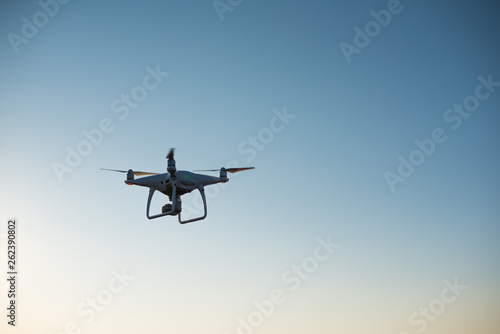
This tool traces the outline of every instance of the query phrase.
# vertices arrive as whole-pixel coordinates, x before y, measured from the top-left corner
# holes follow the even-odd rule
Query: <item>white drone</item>
[[[179,223],[184,224],[204,219],[207,215],[207,208],[204,187],[218,183],[225,183],[229,181],[227,177],[227,172],[232,173],[252,169],[255,167],[228,168],[224,168],[213,170],[203,170],[206,171],[220,171],[219,177],[194,173],[187,171],[177,171],[174,156],[174,149],[172,148],[166,157],[168,161],[167,166],[167,173],[157,173],[128,170],[101,169],[104,170],[127,173],[127,178],[124,182],[129,185],[136,185],[150,188],[147,204],[146,215],[148,219],[153,219],[168,215],[178,215]],[[204,210],[204,215],[196,218],[186,220],[182,220],[181,216],[182,206],[180,197],[185,194],[192,192],[195,188],[199,190],[203,202]],[[168,196],[171,203],[162,206],[162,214],[150,215],[150,205],[155,191],[158,191]],[[134,179],[134,176],[142,176],[144,175],[151,175],[138,179]]]

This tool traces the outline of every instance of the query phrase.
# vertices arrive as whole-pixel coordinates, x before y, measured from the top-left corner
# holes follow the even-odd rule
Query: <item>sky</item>
[[[6,1],[0,5],[0,170],[3,177],[0,192],[0,245],[3,271],[0,283],[3,333],[115,333],[159,332],[227,334],[312,333],[434,334],[498,333],[500,304],[500,225],[499,130],[500,87],[499,6],[495,1],[298,1],[294,0],[146,1]],[[145,214],[148,189],[124,185],[124,175],[99,168],[166,172],[165,154],[174,146],[178,170],[216,169],[225,166],[255,166],[254,170],[229,175],[230,183],[207,187],[208,213],[207,219],[182,226],[174,216],[148,220]],[[7,250],[8,220],[16,219],[16,298],[8,298]],[[190,217],[200,213],[198,192],[183,197],[183,214]],[[15,327],[9,324],[6,308],[13,299],[16,307]],[[152,210],[159,211],[169,198],[154,197]]]

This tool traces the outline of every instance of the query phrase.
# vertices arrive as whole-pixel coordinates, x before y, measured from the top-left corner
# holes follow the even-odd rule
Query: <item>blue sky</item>
[[[0,8],[0,75],[0,153],[2,157],[1,220],[19,219],[19,333],[59,333],[72,326],[84,333],[167,331],[183,333],[236,333],[250,330],[256,333],[335,333],[438,333],[498,333],[499,290],[499,142],[500,65],[498,5],[492,1],[324,1],[216,1],[232,9],[218,13],[212,1],[107,1],[69,1],[66,5],[44,0],[53,18],[36,1],[4,2]],[[213,169],[232,163],[257,169],[232,175],[227,186],[209,189],[208,218],[200,222],[181,226],[174,217],[149,221],[145,216],[147,189],[123,185],[123,175],[98,170],[104,168],[166,171],[165,154],[175,146],[178,169]],[[468,288],[431,321],[413,313],[424,307],[440,305],[441,291],[456,279]],[[382,16],[392,11],[391,18],[384,28],[379,24],[366,47],[357,46],[356,27],[377,26],[372,10]],[[279,290],[285,298],[259,326],[253,326],[260,302]],[[282,277],[297,264],[302,267],[317,261],[296,291]],[[315,250],[328,238],[341,245],[323,262],[314,257]],[[446,139],[425,155],[414,140],[428,142],[437,128]],[[408,176],[397,175],[401,157],[407,161],[424,157]],[[455,130],[454,105],[466,103],[471,110]],[[74,166],[67,166],[67,148],[76,150],[89,150]],[[100,128],[108,129],[88,148],[85,133]],[[90,320],[87,302],[94,297],[104,303]],[[184,199],[184,210],[195,210],[195,195]],[[405,180],[391,186],[385,176],[389,172]],[[133,277],[117,290],[122,269]],[[65,165],[72,171],[57,175],[54,164]],[[359,48],[347,58],[341,44]],[[5,227],[0,232],[0,247],[5,248]],[[26,24],[39,24],[32,37]],[[15,332],[3,319],[2,332]],[[157,208],[166,202],[155,197]],[[123,97],[133,96],[129,106]]]

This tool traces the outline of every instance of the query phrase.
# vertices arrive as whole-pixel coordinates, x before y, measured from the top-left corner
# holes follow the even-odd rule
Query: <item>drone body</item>
[[[147,203],[146,213],[147,219],[153,219],[168,215],[178,215],[178,219],[181,224],[192,222],[206,218],[207,214],[207,208],[204,187],[218,183],[225,183],[229,181],[227,177],[227,172],[233,173],[249,169],[253,169],[255,167],[233,168],[222,168],[219,170],[207,170],[210,171],[220,171],[219,177],[195,173],[187,171],[176,171],[173,149],[172,148],[167,156],[168,163],[167,168],[167,173],[155,173],[135,171],[129,169],[128,171],[120,170],[103,169],[106,170],[127,173],[126,184],[147,187],[150,189]],[[183,220],[181,216],[182,206],[181,196],[191,192],[197,188],[199,191],[203,202],[204,210],[204,215],[193,219]],[[157,190],[167,196],[172,203],[166,204],[162,209],[162,213],[154,215],[150,215],[150,207],[153,196]],[[142,176],[143,175],[149,175],[136,180],[134,176]]]

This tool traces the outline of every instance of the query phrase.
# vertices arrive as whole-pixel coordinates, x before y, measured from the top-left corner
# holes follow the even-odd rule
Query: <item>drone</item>
[[[207,215],[207,207],[204,187],[210,185],[228,182],[227,172],[234,173],[255,168],[256,167],[223,168],[212,170],[197,170],[212,172],[219,171],[219,177],[195,173],[188,171],[177,170],[174,158],[174,149],[172,148],[166,157],[167,161],[167,173],[156,173],[130,170],[120,170],[100,168],[104,170],[118,172],[128,174],[124,182],[128,185],[133,185],[149,187],[149,194],[147,202],[146,215],[149,220],[169,215],[173,216],[177,215],[179,223],[183,224],[205,219]],[[185,220],[181,218],[182,205],[181,196],[191,192],[196,189],[199,191],[203,202],[204,212],[203,216]],[[150,207],[153,196],[156,191],[158,191],[169,197],[170,202],[163,206],[160,214],[150,215]],[[134,176],[146,176],[135,180]]]

